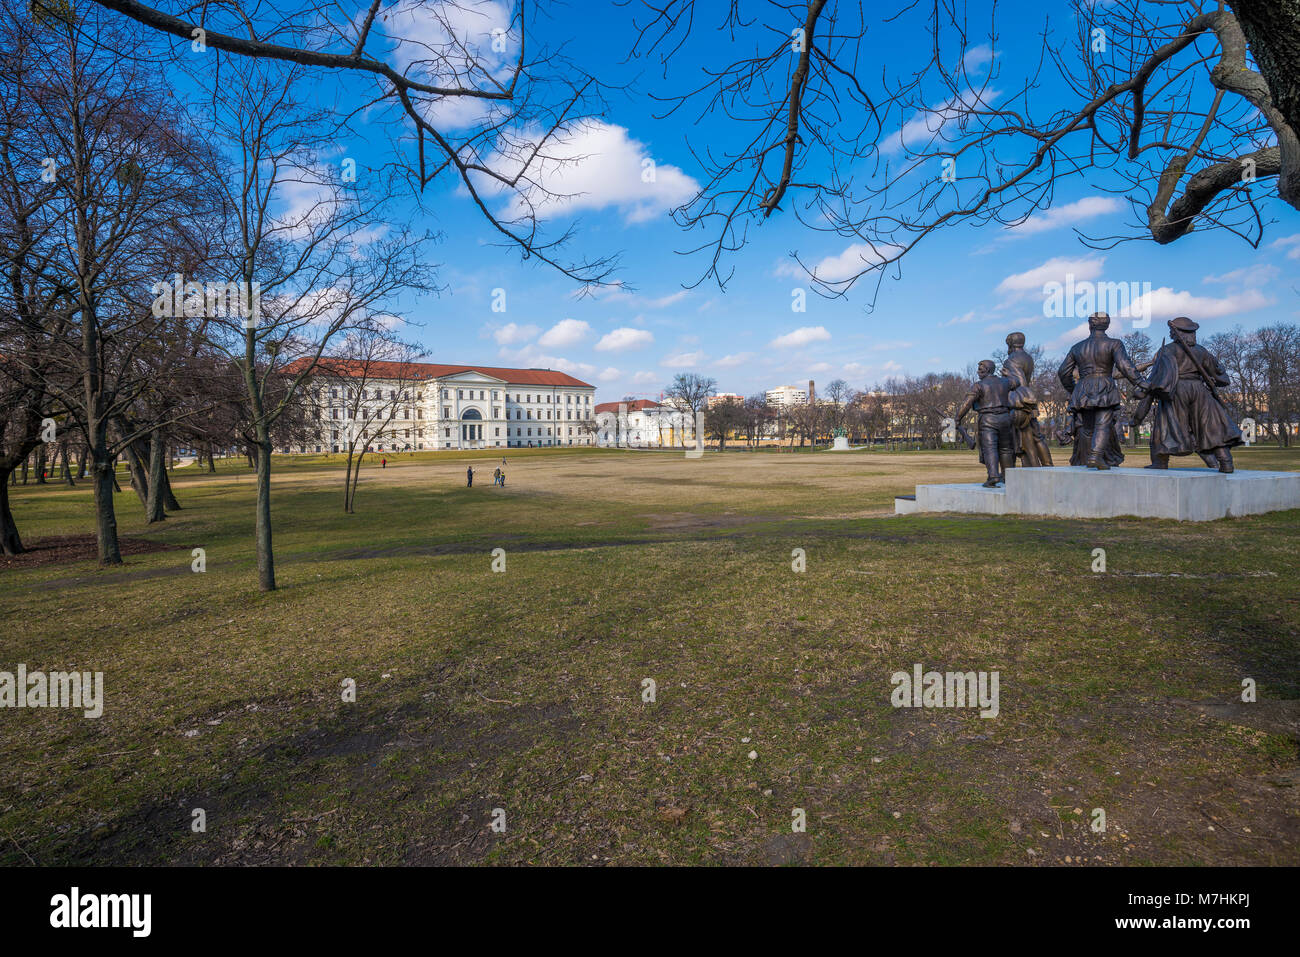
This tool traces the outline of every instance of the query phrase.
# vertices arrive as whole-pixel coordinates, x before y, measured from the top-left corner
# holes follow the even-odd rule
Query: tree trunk
[[[164,507],[167,511],[172,512],[181,510],[181,506],[175,497],[171,485],[169,476],[164,472],[161,478],[160,484]]]
[[[92,467],[94,472],[94,496],[96,512],[98,556],[100,565],[122,564],[122,560],[119,546],[113,496],[116,485],[114,458],[102,452],[95,457]]]
[[[276,588],[272,547],[272,539],[270,505],[271,442],[269,436],[259,442],[256,464],[257,482],[256,523],[255,529],[259,586],[262,591],[270,591]]]
[[[210,443],[208,449],[208,469],[209,473],[216,473],[216,469],[213,449]]]
[[[70,448],[66,443],[62,448],[62,479],[68,487],[75,487],[70,460]]]
[[[148,456],[147,446],[142,446],[133,441],[126,446],[127,463],[132,486],[143,505],[148,509],[149,493],[151,485],[147,466]]]
[[[1286,121],[1291,131],[1290,142],[1281,142],[1284,160],[1278,186],[1279,196],[1294,207],[1300,208],[1300,164],[1288,163],[1287,159],[1295,160],[1295,137],[1300,134],[1300,0],[1228,0],[1245,37],[1252,56],[1267,85],[1272,102]]]
[[[165,464],[166,446],[160,429],[155,429],[150,433],[149,448],[149,460],[148,491],[145,505],[146,521],[151,524],[166,519],[162,487],[165,476]]]
[[[41,485],[46,484],[46,477],[45,473],[47,464],[47,457],[46,446],[43,444],[38,446],[35,452],[35,480],[37,485]]]
[[[9,481],[14,473],[11,468],[4,476],[4,480],[0,482],[0,547],[5,555],[12,556],[19,554],[25,551],[10,509],[8,493]]]

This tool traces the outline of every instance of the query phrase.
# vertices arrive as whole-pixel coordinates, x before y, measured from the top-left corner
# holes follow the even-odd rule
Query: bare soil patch
[[[55,536],[24,543],[28,551],[16,556],[0,555],[0,569],[39,567],[95,559],[98,555],[96,536],[90,535]],[[138,538],[121,537],[118,545],[123,556],[145,554],[175,549],[181,546]]]

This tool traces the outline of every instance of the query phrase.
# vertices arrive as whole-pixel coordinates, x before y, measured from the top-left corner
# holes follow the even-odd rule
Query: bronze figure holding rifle
[[[1172,340],[1157,352],[1152,368],[1139,411],[1145,415],[1152,395],[1158,403],[1151,436],[1151,464],[1146,468],[1167,469],[1170,456],[1197,454],[1211,467],[1217,466],[1220,472],[1231,473],[1234,469],[1230,448],[1243,443],[1241,432],[1228,413],[1216,389],[1228,384],[1229,380],[1221,364],[1215,356],[1196,342],[1197,323],[1184,316],[1168,321]]]

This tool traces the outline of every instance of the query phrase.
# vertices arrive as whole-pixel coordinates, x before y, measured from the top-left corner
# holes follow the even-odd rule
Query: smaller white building
[[[686,436],[695,441],[688,422],[690,417],[671,406],[644,399],[602,403],[595,406],[595,417],[598,428],[597,445],[604,447],[665,448],[681,447]]]

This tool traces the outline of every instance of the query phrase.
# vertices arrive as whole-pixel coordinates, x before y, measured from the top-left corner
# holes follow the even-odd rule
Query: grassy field
[[[0,563],[0,669],[104,671],[105,712],[97,721],[66,710],[0,710],[0,862],[15,863],[1068,864],[1300,864],[1300,548],[1300,511],[1202,524],[1128,520],[1098,522],[959,516],[893,516],[892,499],[920,482],[979,480],[973,453],[712,454],[693,462],[676,453],[569,450],[508,451],[508,487],[492,487],[493,455],[423,455],[367,461],[354,516],[344,514],[340,459],[277,460],[273,502],[279,591],[257,592],[252,548],[253,480],[245,464],[226,462],[215,476],[188,466],[172,479],[183,510],[150,528],[131,489],[117,497],[121,535],[166,546],[129,552],[125,566],[100,570],[92,561]],[[1000,713],[891,707],[891,673],[923,669],[1000,672]],[[91,490],[84,486],[12,489],[15,514],[28,544],[92,530]],[[1255,449],[1237,455],[1239,468],[1300,469],[1300,453]],[[1244,678],[1257,682],[1258,702],[1240,701]],[[205,549],[206,572],[191,571],[193,548]],[[1097,547],[1106,549],[1107,572],[1091,571]],[[342,701],[341,682],[356,681],[356,702]],[[463,487],[467,463],[481,469],[473,489]],[[807,571],[792,571],[792,550],[804,550]],[[206,812],[206,832],[191,829],[195,808]],[[656,682],[655,701],[643,701],[644,678]],[[791,829],[797,808],[806,813],[806,832]],[[505,571],[491,569],[496,548],[505,550]],[[505,832],[488,826],[503,808]]]

